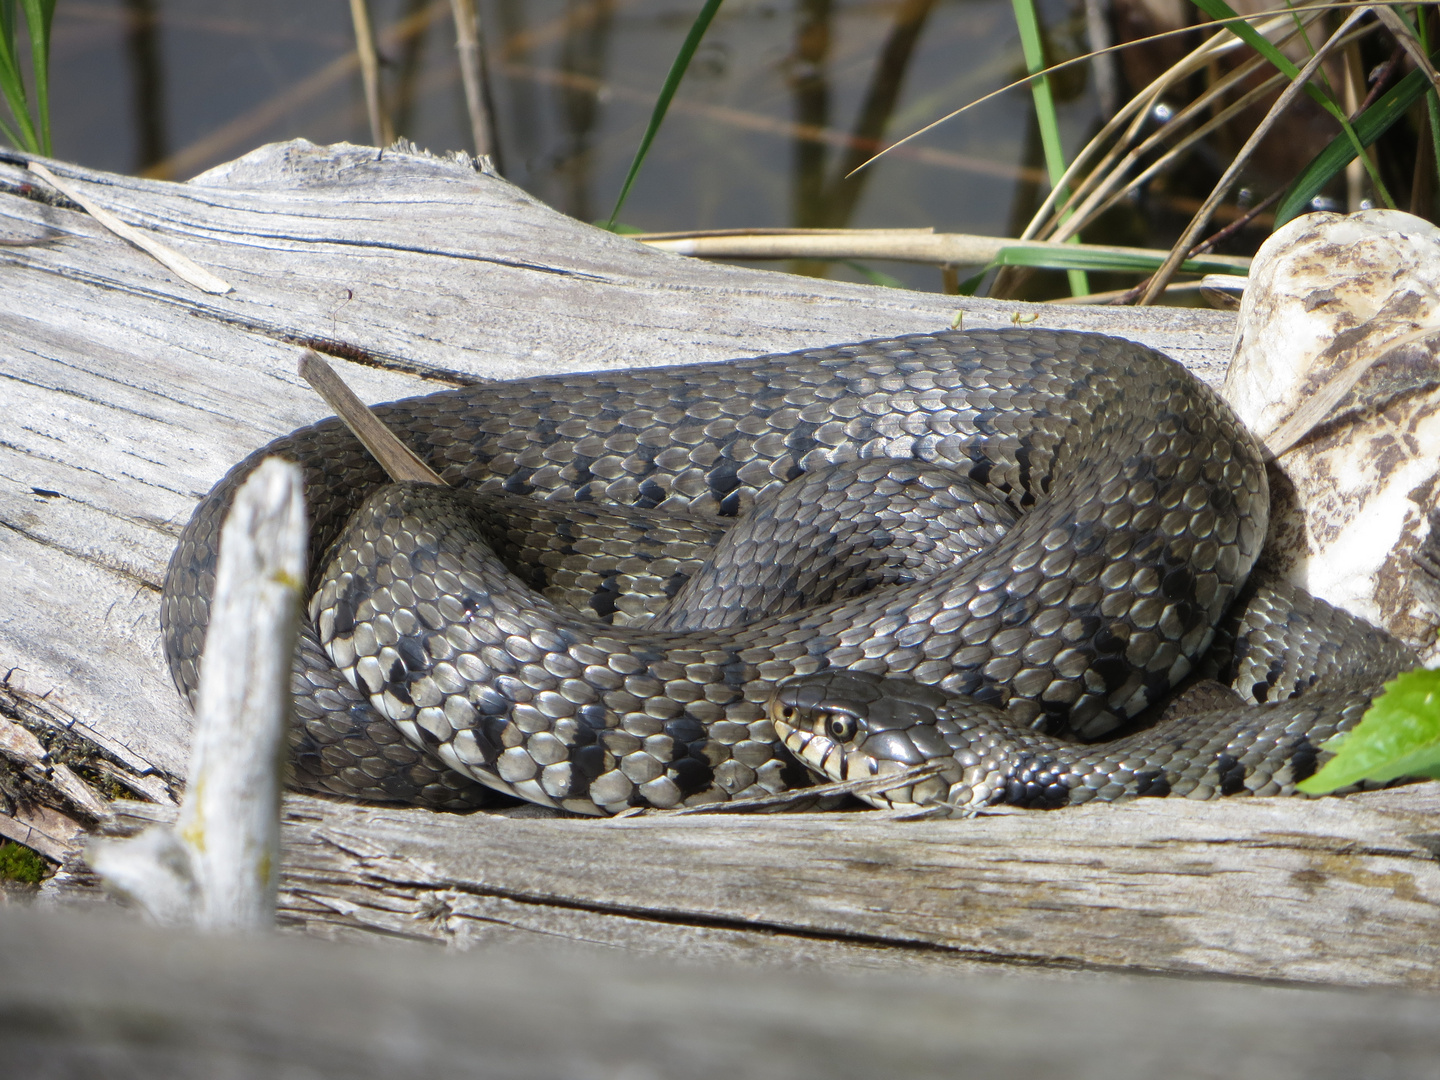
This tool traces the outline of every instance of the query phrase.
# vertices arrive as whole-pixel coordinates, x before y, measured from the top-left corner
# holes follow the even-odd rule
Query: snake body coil
[[[327,421],[272,443],[236,467],[197,508],[171,562],[163,604],[166,649],[181,692],[194,695],[221,518],[238,483],[267,454],[291,457],[304,467],[318,586],[296,664],[298,780],[366,797],[460,806],[482,801],[479,785],[584,813],[611,813],[633,805],[672,806],[770,793],[805,782],[805,770],[780,746],[767,704],[787,678],[827,710],[811,678],[851,671],[862,698],[890,678],[950,728],[929,750],[985,761],[985,779],[937,797],[1045,804],[1183,790],[1224,793],[1263,773],[1258,789],[1287,790],[1316,760],[1307,732],[1353,723],[1362,691],[1281,725],[1297,737],[1277,740],[1250,708],[1208,714],[1209,736],[1160,752],[1169,728],[1129,736],[1123,753],[1050,768],[1053,735],[1096,739],[1141,714],[1191,673],[1244,584],[1266,531],[1268,498],[1260,449],[1219,397],[1170,360],[1137,344],[1095,335],[1027,329],[920,335],[734,362],[536,379],[443,392],[375,410],[457,490],[390,483],[338,421]],[[931,466],[974,481],[1022,514],[990,547],[970,557],[933,555],[922,545],[859,573],[879,586],[857,596],[847,584],[806,584],[820,602],[737,622],[751,594],[720,572],[693,609],[638,626],[702,570],[699,554],[735,518],[804,474],[819,508],[839,486],[944,488]],[[1326,631],[1357,643],[1370,682],[1410,663],[1403,646],[1327,608]],[[1260,702],[1314,680],[1265,663],[1241,691]],[[925,529],[904,525],[858,546],[902,548]],[[972,722],[944,703],[957,698],[996,711]],[[1231,647],[1232,669],[1254,651],[1247,637]],[[783,597],[804,574],[785,572],[773,584]],[[740,548],[766,540],[763,525]]]

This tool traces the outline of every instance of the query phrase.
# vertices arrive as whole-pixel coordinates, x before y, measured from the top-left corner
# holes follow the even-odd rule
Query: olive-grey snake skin
[[[368,798],[457,807],[483,804],[487,788],[589,815],[744,798],[809,782],[797,759],[843,777],[934,759],[942,774],[876,801],[1050,805],[1142,795],[1287,792],[1316,766],[1318,741],[1355,722],[1380,680],[1416,662],[1399,642],[1302,594],[1265,586],[1235,605],[1267,530],[1268,492],[1259,447],[1219,397],[1168,358],[1131,342],[1090,334],[1019,329],[919,335],[725,363],[560,376],[464,388],[378,407],[375,411],[455,488],[394,485],[335,419],[279,439],[236,466],[199,505],[172,558],[161,608],[166,650],[181,693],[194,697],[221,520],[236,487],[263,457],[277,453],[304,466],[316,590],[296,661],[296,782]],[[849,493],[919,492],[909,510],[851,540],[836,580],[782,565],[768,542],[826,516],[846,522]],[[1170,719],[1115,744],[1074,744],[1109,734],[1162,700],[1205,658],[1226,611],[1236,640],[1208,663],[1254,705],[1206,711],[1188,732]],[[763,510],[803,474],[798,525],[760,523],[707,573],[700,553],[760,498]],[[975,554],[947,552],[929,524],[945,516],[994,543]],[[693,577],[691,607],[641,626]],[[779,594],[782,608],[753,617],[759,591]],[[751,591],[730,564],[772,580]],[[1314,693],[1276,701],[1319,681]]]

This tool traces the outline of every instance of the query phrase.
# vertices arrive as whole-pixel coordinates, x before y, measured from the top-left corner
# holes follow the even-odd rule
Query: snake
[[[933,766],[927,776],[870,798],[875,805],[968,808],[998,803],[1044,808],[1149,796],[1289,793],[1326,758],[1325,739],[1354,725],[1383,681],[1417,661],[1399,640],[1280,581],[1248,581],[1268,529],[1268,485],[1263,450],[1221,397],[1171,358],[1130,340],[1090,333],[1019,327],[908,335],[731,361],[479,383],[375,407],[375,413],[445,480],[445,486],[394,482],[335,418],[272,441],[235,466],[198,504],[175,549],[162,595],[162,641],[178,689],[194,703],[222,521],[237,488],[262,459],[278,455],[302,467],[310,533],[312,591],[294,663],[293,784],[304,789],[451,809],[485,806],[504,796],[587,815],[754,799],[813,784]],[[1156,717],[1187,684],[1203,698],[1197,708]]]

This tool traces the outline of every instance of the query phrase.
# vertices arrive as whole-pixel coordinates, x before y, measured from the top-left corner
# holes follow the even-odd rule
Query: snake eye
[[[856,720],[853,716],[842,713],[833,713],[829,718],[826,726],[827,732],[831,738],[838,742],[847,742],[855,737],[858,727]]]

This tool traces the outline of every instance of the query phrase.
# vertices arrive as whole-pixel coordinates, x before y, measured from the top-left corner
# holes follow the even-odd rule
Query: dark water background
[[[701,47],[620,220],[645,231],[777,227],[932,227],[937,230],[1016,236],[1047,189],[1029,90],[1022,86],[966,112],[847,181],[844,175],[878,148],[1020,77],[1024,63],[1008,0],[726,0]],[[318,142],[372,143],[347,0],[58,0],[52,51],[53,132],[56,156],[104,169],[183,180],[268,142],[303,137]],[[608,217],[664,77],[700,6],[700,0],[479,0],[503,175],[560,210],[590,222]],[[457,61],[450,0],[368,0],[382,54],[382,101],[397,133],[434,152],[473,149]],[[1168,247],[1249,130],[1244,126],[1218,132],[1176,169],[1085,232],[1087,241]],[[1263,145],[1256,171],[1236,188],[1240,205],[1278,187],[1333,134],[1333,124],[1313,107]],[[1053,79],[1067,153],[1070,157],[1100,125],[1101,109],[1088,61]],[[1086,52],[1084,0],[1040,0],[1051,61]],[[940,288],[938,268],[894,263],[792,265],[792,269],[862,280],[882,273],[918,289]],[[1142,85],[1196,42],[1170,41],[1119,55],[1120,80]],[[1140,0],[1095,0],[1111,13],[1111,33],[1123,40],[1143,35],[1153,11]],[[1267,234],[1264,219],[1221,250],[1248,254]],[[1063,288],[1063,274],[1035,278],[1047,296]],[[1100,289],[1134,282],[1091,280]],[[1222,206],[1218,224],[1239,212]]]
[[[893,139],[1017,77],[1023,65],[1010,6],[1005,0],[727,0],[707,35],[621,218],[644,230],[784,226],[917,227],[992,234],[1007,232],[1033,201],[1040,173],[1027,91],[1021,89],[964,115],[849,182],[841,178],[881,138]],[[52,45],[55,155],[108,170],[185,179],[267,142],[302,136],[316,142],[371,142],[346,2],[338,0],[58,0]],[[660,85],[700,5],[696,0],[483,0],[480,6],[504,174],[550,204],[585,221],[608,216]],[[448,0],[370,0],[382,57],[385,104],[398,133],[435,152],[471,148]],[[1097,106],[1087,78],[1059,106],[1069,148],[1078,147],[1096,122]],[[1041,10],[1060,45],[1079,49],[1082,18],[1064,2],[1049,2]],[[934,268],[875,264],[916,288],[939,288]],[[841,265],[830,272],[855,279],[858,271]],[[395,34],[405,20],[419,32]]]

